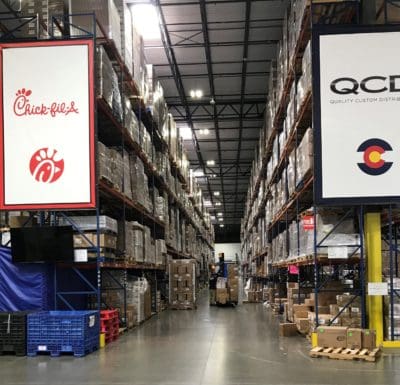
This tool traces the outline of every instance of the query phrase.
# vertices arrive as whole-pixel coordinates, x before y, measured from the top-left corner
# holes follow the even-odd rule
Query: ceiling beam
[[[208,26],[206,6],[206,0],[200,0],[201,23],[204,42],[205,42],[204,47],[205,51],[207,68],[209,84],[211,93],[211,97],[214,98],[215,93],[212,62],[211,55],[210,43],[208,30]],[[219,131],[219,123],[217,117],[217,108],[215,104],[212,107],[214,125],[217,142],[218,159],[220,179],[221,183],[222,198],[222,202],[225,211],[224,188],[224,182],[221,163],[222,159]]]
[[[221,73],[214,73],[214,78],[240,77],[241,76],[241,72],[225,72]],[[208,73],[198,73],[194,74],[186,74],[182,75],[182,79],[201,78],[206,78],[208,77]],[[269,75],[271,73],[268,71],[255,71],[251,72],[248,72],[247,75],[249,77],[265,77]],[[158,76],[158,80],[169,80],[173,79],[173,75],[160,75],[162,76]]]
[[[171,48],[205,48],[209,45],[209,48],[220,47],[228,47],[243,46],[245,42],[241,41],[217,42],[209,42],[207,43],[183,43],[171,44]],[[280,41],[276,39],[270,40],[258,40],[248,41],[248,45],[275,45]],[[157,45],[146,45],[146,49],[158,49],[163,48],[163,46]]]
[[[165,19],[162,8],[160,4],[160,0],[156,0],[157,11],[159,15],[161,36],[165,52],[172,71],[179,94],[181,101],[186,107],[187,122],[191,128],[193,133],[193,145],[196,150],[196,154],[199,162],[202,167],[204,174],[206,173],[205,163],[202,156],[197,139],[195,131],[193,129],[193,123],[190,117],[190,113],[183,84],[180,76],[180,72],[173,49],[172,50],[170,37],[167,29],[165,26]],[[209,182],[207,185],[209,192],[211,196],[211,190]]]
[[[247,60],[244,60],[243,59],[242,67],[241,90],[241,102],[240,106],[239,127],[239,137],[236,162],[239,163],[240,159],[241,145],[243,129],[244,107],[245,96],[247,67]],[[251,0],[247,0],[246,2],[245,21],[245,29],[243,45],[243,58],[247,59],[248,53],[249,44],[250,26],[251,4]],[[236,194],[238,190],[238,180],[236,180],[235,193]],[[237,209],[237,205],[235,200],[235,210]],[[238,167],[236,170],[236,175],[238,175]]]
[[[213,62],[213,65],[221,65],[238,64],[242,63],[243,60],[231,60],[227,61],[217,61]],[[179,65],[180,67],[191,66],[197,66],[202,65],[206,66],[207,62],[187,62],[185,63],[180,63]],[[263,63],[263,64],[271,62],[274,58],[270,58],[265,59],[259,59],[247,60],[247,63]],[[169,63],[157,63],[152,65],[155,67],[170,67]]]

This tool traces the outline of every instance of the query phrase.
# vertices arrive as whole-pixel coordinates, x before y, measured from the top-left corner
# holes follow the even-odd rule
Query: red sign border
[[[95,115],[94,92],[94,42],[90,39],[81,39],[77,40],[46,41],[34,42],[8,43],[0,43],[0,138],[0,149],[1,153],[0,160],[0,210],[42,210],[77,209],[92,209],[96,207],[96,170],[95,147]],[[76,45],[84,45],[88,47],[88,77],[89,81],[88,85],[89,89],[89,132],[90,180],[90,201],[78,203],[64,203],[12,204],[10,205],[5,203],[4,156],[4,136],[3,89],[3,49],[12,48],[41,47],[75,46]]]

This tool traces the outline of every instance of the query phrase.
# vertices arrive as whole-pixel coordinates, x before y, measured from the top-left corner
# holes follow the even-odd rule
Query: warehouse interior
[[[254,385],[259,384],[397,384],[400,380],[400,235],[398,134],[395,129],[399,54],[392,46],[400,42],[400,0],[0,0],[0,148],[0,376],[7,385],[94,384]]]

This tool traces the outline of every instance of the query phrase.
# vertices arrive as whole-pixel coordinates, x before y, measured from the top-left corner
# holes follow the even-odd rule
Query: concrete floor
[[[231,385],[282,384],[311,385],[315,384],[366,385],[381,385],[400,384],[400,356],[384,357],[376,363],[368,363],[309,358],[307,354],[309,349],[307,341],[301,337],[278,338],[278,320],[260,305],[247,304],[234,308],[208,307],[207,298],[203,296],[198,311],[168,311],[152,319],[105,348],[84,358],[65,356],[54,358],[43,356],[32,358],[20,358],[12,356],[0,356],[0,385],[11,385],[73,385],[151,385],[155,384],[172,385]]]

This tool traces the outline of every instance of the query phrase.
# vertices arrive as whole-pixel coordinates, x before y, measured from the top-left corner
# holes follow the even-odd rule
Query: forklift
[[[210,271],[211,273],[209,285],[210,295],[210,306],[216,305],[219,306],[237,306],[239,299],[239,265],[234,262],[225,262],[224,253],[218,253],[218,263],[210,267]]]

